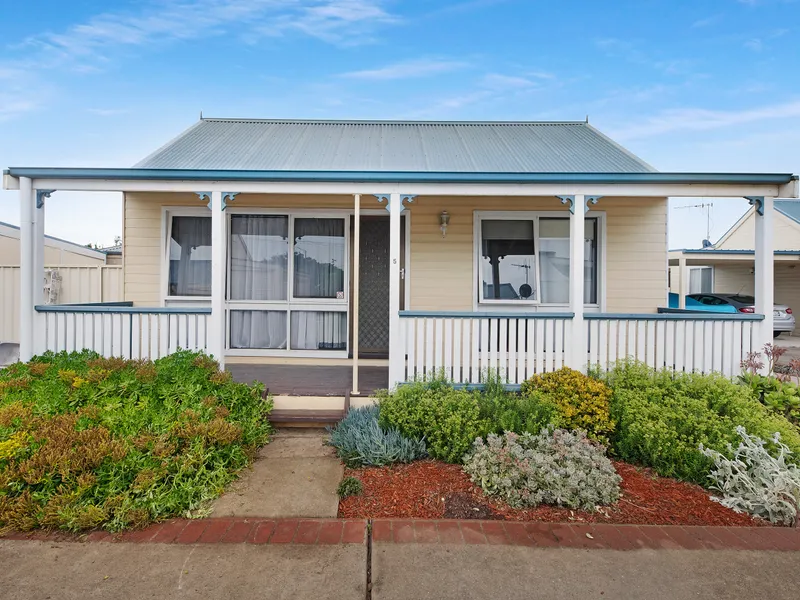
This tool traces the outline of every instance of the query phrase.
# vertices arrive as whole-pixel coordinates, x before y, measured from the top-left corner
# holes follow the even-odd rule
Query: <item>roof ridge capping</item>
[[[585,121],[557,120],[549,121],[545,120],[523,121],[486,120],[482,121],[460,120],[424,120],[342,119],[300,119],[286,118],[282,119],[244,118],[229,118],[203,117],[200,122],[243,123],[279,124],[306,124],[313,125],[318,124],[323,125],[327,124],[338,125],[346,124],[361,125],[380,125],[441,126],[452,125],[475,126],[545,126],[549,125],[558,126],[568,125],[585,126],[589,123]]]

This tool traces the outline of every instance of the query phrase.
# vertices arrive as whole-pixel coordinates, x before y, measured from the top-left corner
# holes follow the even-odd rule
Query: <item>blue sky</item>
[[[800,42],[800,0],[647,0],[625,1],[451,0],[447,1],[355,0],[172,0],[125,2],[27,0],[4,6],[0,34],[0,166],[130,166],[198,119],[201,109],[206,116],[249,117],[545,120],[576,120],[585,118],[660,170],[800,172]],[[77,196],[60,193],[48,203],[47,233],[80,242],[110,242],[121,230],[121,201],[114,195]],[[704,212],[695,210],[671,210],[670,246],[697,246],[705,235]],[[713,212],[712,239],[720,236],[744,209],[743,201],[716,201]],[[15,193],[0,192],[0,221],[20,222]],[[673,205],[696,203],[682,199]]]

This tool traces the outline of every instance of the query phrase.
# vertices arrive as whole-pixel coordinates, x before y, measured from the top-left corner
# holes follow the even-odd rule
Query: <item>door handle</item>
[[[405,278],[405,270],[406,269],[402,268],[400,270],[400,276],[401,280],[404,280]]]

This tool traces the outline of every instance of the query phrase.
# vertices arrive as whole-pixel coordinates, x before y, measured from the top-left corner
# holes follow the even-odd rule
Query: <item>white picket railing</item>
[[[458,384],[482,384],[485,371],[490,368],[509,384],[519,384],[535,374],[550,372],[562,367],[610,369],[618,360],[630,359],[640,361],[656,368],[668,368],[678,371],[707,373],[716,372],[733,378],[741,372],[740,364],[755,348],[756,330],[762,315],[689,313],[669,314],[613,314],[585,313],[583,323],[586,354],[570,352],[571,328],[576,326],[572,313],[517,313],[400,311],[405,382],[442,375]]]
[[[665,367],[679,371],[707,373],[716,372],[732,377],[741,373],[741,363],[749,353],[755,350],[755,328],[763,317],[759,315],[745,314],[680,313],[627,315],[621,314],[586,314],[589,358],[589,366],[607,370],[618,360],[636,359],[656,368]]]
[[[565,365],[565,345],[572,313],[470,313],[401,311],[406,382],[442,374],[456,383],[473,384],[482,383],[482,374],[490,368],[511,384],[518,384],[535,374],[557,370]]]
[[[79,351],[83,349],[93,350],[106,357],[122,357],[132,359],[156,359],[174,352],[179,348],[206,351],[208,342],[207,329],[210,308],[134,308],[128,303],[108,303],[93,305],[48,305],[36,307],[36,354],[45,351]]]

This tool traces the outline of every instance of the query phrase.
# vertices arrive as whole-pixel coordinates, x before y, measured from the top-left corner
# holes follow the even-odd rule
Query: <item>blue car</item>
[[[686,295],[685,309],[692,311],[704,311],[720,313],[740,313],[751,314],[755,312],[755,300],[753,296],[738,294],[699,293]],[[791,334],[795,328],[795,319],[791,307],[775,303],[773,313],[774,338],[785,332]],[[669,308],[679,308],[679,294],[670,293],[669,298]]]

